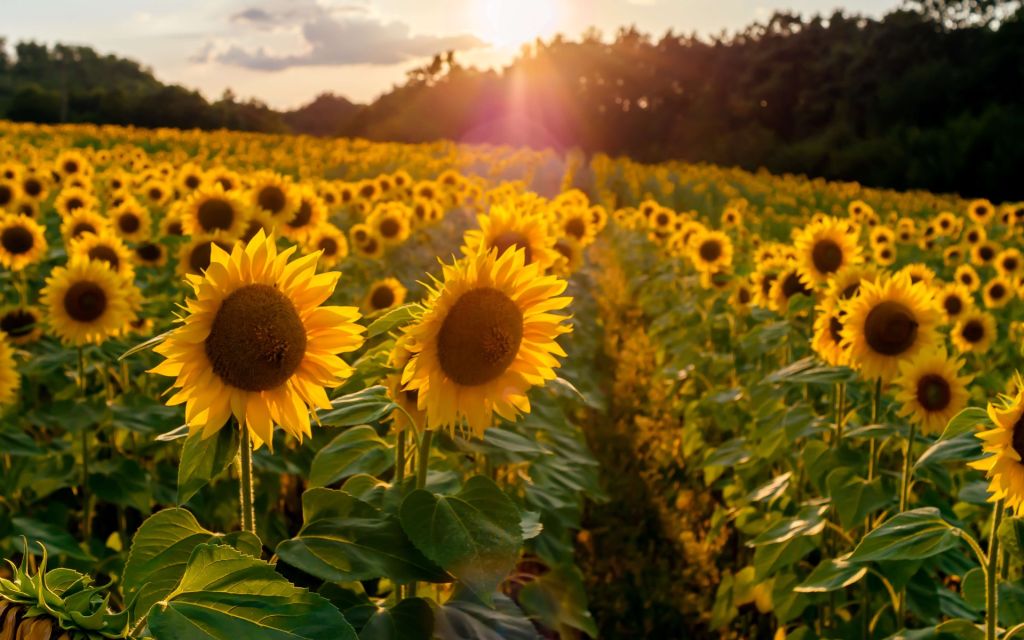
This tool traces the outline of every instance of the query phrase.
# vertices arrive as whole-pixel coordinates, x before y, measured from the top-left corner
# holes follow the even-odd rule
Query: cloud
[[[195,62],[212,62],[258,70],[274,71],[303,66],[337,66],[359,64],[385,65],[403,62],[409,59],[430,56],[450,49],[462,50],[486,46],[483,41],[471,35],[440,36],[413,34],[407,24],[395,21],[384,22],[361,14],[359,6],[345,5],[329,9],[313,3],[278,12],[252,7],[234,14],[230,21],[263,30],[296,31],[301,37],[302,44],[296,53],[280,53],[263,46],[254,48],[222,43],[208,43],[190,59]]]

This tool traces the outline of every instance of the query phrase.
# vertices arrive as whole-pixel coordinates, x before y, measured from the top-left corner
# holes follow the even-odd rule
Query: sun
[[[538,38],[553,35],[558,21],[558,8],[555,0],[478,0],[475,9],[475,31],[478,36],[498,48],[515,47]]]

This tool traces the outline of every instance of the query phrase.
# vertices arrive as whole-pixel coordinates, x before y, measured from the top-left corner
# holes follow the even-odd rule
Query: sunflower
[[[193,163],[186,163],[177,171],[177,175],[175,179],[175,185],[179,192],[186,194],[190,193],[200,187],[204,182],[204,174],[201,167]]]
[[[513,206],[494,205],[487,214],[477,215],[479,229],[468,230],[463,238],[462,254],[468,256],[496,249],[500,255],[511,248],[523,250],[526,264],[537,263],[543,269],[550,267],[559,257],[559,253],[554,247],[554,238],[550,235],[546,221],[540,213],[521,210]]]
[[[154,267],[166,265],[167,253],[163,245],[157,242],[145,242],[134,247],[134,255],[136,263],[143,266]]]
[[[862,259],[856,235],[847,221],[825,216],[820,222],[814,223],[801,230],[797,235],[794,242],[798,257],[798,265],[800,276],[809,288],[826,282],[830,276],[845,266],[860,263]]]
[[[980,225],[984,225],[991,219],[995,212],[995,209],[991,202],[985,199],[976,199],[969,203],[967,210],[968,216],[976,223]]]
[[[62,151],[54,162],[54,171],[63,179],[83,175],[91,175],[93,170],[91,165],[81,151],[72,149]]]
[[[966,231],[963,237],[965,242],[973,247],[988,240],[987,232],[983,226],[974,226]]]
[[[958,245],[953,245],[945,249],[943,253],[943,260],[945,265],[951,267],[959,266],[963,261],[964,255],[964,251],[962,247]]]
[[[0,332],[6,334],[11,343],[16,345],[27,344],[38,340],[42,333],[42,315],[38,308],[31,306],[8,306],[0,310]]]
[[[873,250],[873,261],[877,264],[884,266],[888,266],[894,264],[897,258],[895,246],[889,245],[880,245]]]
[[[554,368],[560,366],[556,356],[565,357],[565,353],[555,340],[560,335],[570,332],[572,327],[562,323],[567,317],[553,313],[569,305],[571,298],[560,297],[567,283],[557,277],[544,275],[538,264],[526,265],[524,251],[517,250],[499,255],[494,251],[478,254],[443,268],[443,277],[430,292],[423,316],[406,330],[411,339],[409,349],[413,354],[402,375],[403,389],[418,392],[418,407],[426,412],[428,428],[459,428],[464,421],[473,434],[479,437],[492,425],[494,413],[510,421],[531,408],[526,393],[529,388],[555,378]]]
[[[975,266],[983,266],[991,264],[999,253],[999,246],[990,241],[985,241],[973,246],[971,253],[971,260]]]
[[[858,294],[862,282],[875,280],[878,276],[878,272],[872,265],[851,265],[840,270],[829,279],[824,301],[826,305],[840,305]]]
[[[72,257],[78,256],[94,261],[101,261],[105,263],[116,273],[130,280],[134,279],[134,274],[131,250],[115,234],[108,232],[102,232],[97,234],[86,234],[71,242],[68,249],[68,255]]]
[[[242,180],[239,174],[224,167],[214,167],[206,172],[204,176],[204,184],[209,185],[218,184],[225,191],[233,191],[242,188]]]
[[[954,282],[964,285],[972,293],[976,291],[980,288],[980,278],[976,270],[971,265],[965,264],[957,268],[954,275]]]
[[[894,382],[897,388],[895,398],[902,406],[898,413],[919,425],[925,434],[936,434],[941,432],[952,417],[966,406],[969,395],[967,387],[973,376],[958,376],[959,371],[963,368],[963,361],[949,358],[943,348],[921,351],[915,356],[900,363],[899,372]]]
[[[815,315],[814,326],[814,333],[811,344],[812,349],[825,362],[831,366],[839,366],[848,365],[850,360],[849,350],[842,345],[843,314],[836,306],[819,306]]]
[[[389,355],[388,366],[395,371],[386,377],[385,382],[389,397],[399,408],[391,413],[390,418],[395,429],[400,432],[411,426],[415,431],[420,431],[425,424],[426,414],[418,406],[419,393],[415,390],[409,390],[403,389],[402,376],[404,370],[412,356],[408,347],[410,340],[409,334],[403,334],[396,341]]]
[[[736,311],[744,313],[754,300],[754,291],[750,279],[746,277],[737,278],[733,285],[733,289],[729,299],[729,302]]]
[[[562,236],[571,238],[584,247],[592,243],[596,235],[596,231],[592,224],[592,217],[587,209],[578,207],[572,207],[559,210],[556,217],[557,219],[556,226]]]
[[[349,228],[349,237],[352,245],[356,247],[362,246],[371,240],[374,236],[374,232],[369,226],[364,223],[358,223]]]
[[[717,272],[731,267],[733,255],[733,246],[730,238],[721,231],[704,230],[691,238],[689,244],[689,256],[696,269],[701,272]]]
[[[391,309],[403,305],[408,290],[396,278],[385,278],[372,283],[368,288],[362,304],[363,311],[367,315]]]
[[[1018,279],[1024,266],[1024,256],[1021,251],[1015,248],[1010,248],[1002,251],[995,258],[994,265],[999,274],[1009,279],[1013,280]]]
[[[184,205],[184,201],[176,201],[169,209],[166,215],[162,217],[159,223],[159,229],[160,237],[168,238],[173,237],[180,237],[185,236],[180,211]]]
[[[251,209],[267,212],[277,224],[289,220],[293,217],[299,206],[299,200],[295,189],[291,182],[279,174],[269,171],[261,171],[254,176],[252,186],[249,193]]]
[[[880,378],[887,383],[898,373],[898,364],[922,351],[932,348],[938,341],[937,326],[940,320],[940,312],[928,287],[922,283],[912,284],[907,274],[896,274],[891,276],[882,276],[875,281],[862,283],[859,295],[845,305],[846,316],[843,329],[843,344],[851,349],[851,362],[868,379]]]
[[[321,251],[320,263],[323,268],[328,269],[334,267],[349,255],[349,246],[345,234],[335,226],[325,222],[312,231],[306,239],[306,246],[308,251]]]
[[[957,322],[951,333],[951,339],[954,346],[961,352],[985,353],[997,336],[997,327],[995,319],[992,315],[983,311],[971,309],[963,314]]]
[[[112,222],[112,229],[123,239],[130,242],[142,242],[150,237],[152,221],[148,209],[140,205],[133,199],[127,201],[110,211],[108,215]]]
[[[46,285],[41,293],[41,302],[46,308],[49,327],[64,343],[79,346],[89,343],[101,343],[108,337],[117,333],[129,322],[135,318],[135,311],[140,301],[140,296],[132,284],[112,270],[104,261],[87,259],[79,256],[72,258],[66,266],[55,268],[46,281]]]
[[[552,271],[564,277],[576,272],[580,268],[583,263],[583,248],[578,241],[568,236],[564,236],[556,239],[553,248],[558,252],[559,257],[554,263],[551,268]]]
[[[337,354],[358,350],[363,341],[358,311],[354,307],[319,306],[332,295],[340,275],[336,272],[315,274],[318,254],[311,254],[289,263],[294,247],[278,253],[273,237],[259,233],[246,245],[235,245],[230,254],[215,246],[210,265],[203,276],[187,276],[196,298],[186,301],[187,317],[155,351],[167,358],[151,372],[176,378],[172,386],[179,391],[168,400],[168,405],[186,404],[185,413],[188,427],[208,438],[222,428],[232,414],[252,434],[255,446],[272,445],[274,424],[300,439],[310,434],[309,409],[332,407],[323,388],[339,386],[354,371]]]
[[[281,233],[291,239],[301,241],[327,220],[327,206],[311,187],[300,187],[298,191],[299,195],[299,205],[292,218],[278,227]]]
[[[811,296],[814,291],[808,287],[801,276],[800,270],[795,261],[787,261],[787,266],[781,270],[771,286],[769,304],[769,308],[779,313],[786,313],[791,299],[797,295]]]
[[[990,309],[998,309],[1006,306],[1011,300],[1014,294],[1014,288],[1012,283],[1004,277],[999,276],[992,279],[983,287],[983,301],[985,306]]]
[[[34,202],[42,202],[48,197],[49,191],[48,183],[42,174],[28,173],[21,178],[20,185],[22,197]]]
[[[182,276],[202,274],[210,265],[213,254],[213,244],[222,252],[230,252],[235,243],[218,237],[208,236],[195,236],[181,246],[178,251],[178,260],[177,273]],[[263,231],[257,231],[257,236]]]
[[[13,349],[5,333],[0,332],[0,406],[8,405],[14,403],[17,397],[20,385],[20,377],[14,362]]]
[[[663,236],[674,230],[675,225],[676,215],[674,211],[666,207],[659,207],[648,220],[648,225],[651,230]]]
[[[18,271],[41,260],[46,253],[48,247],[45,238],[45,228],[30,217],[16,214],[6,214],[0,213],[0,264],[13,271]]]
[[[166,180],[160,179],[150,179],[140,186],[139,191],[142,196],[151,206],[158,207],[163,207],[167,205],[174,196],[174,192],[173,188]]]
[[[390,202],[376,207],[367,219],[366,223],[385,246],[396,246],[408,239],[411,230],[409,222],[409,216],[405,206],[398,203]]]
[[[239,238],[248,227],[248,207],[243,198],[236,191],[225,191],[219,183],[201,187],[193,191],[180,210],[182,229],[186,235],[208,235],[215,234],[226,239]]]
[[[939,305],[943,310],[946,317],[946,321],[950,323],[954,322],[958,319],[965,313],[973,309],[974,301],[971,293],[964,285],[954,282],[946,285],[938,292],[937,298]]]
[[[74,187],[69,187],[61,190],[54,202],[54,207],[62,217],[67,217],[80,210],[88,210],[93,211],[97,209],[97,201],[94,195],[85,189]]]
[[[896,240],[896,233],[888,227],[883,226],[872,229],[869,236],[869,241],[872,248],[876,248],[880,246],[886,246],[894,244]]]
[[[22,196],[19,184],[14,180],[0,179],[0,212],[7,210],[13,210],[15,203],[19,201]]]
[[[60,230],[66,244],[67,244],[88,234],[98,234],[110,231],[110,220],[96,212],[88,209],[80,209],[62,219]]]
[[[771,293],[774,284],[781,272],[789,266],[789,261],[782,258],[771,258],[759,263],[756,270],[751,276],[754,293],[754,303],[758,306],[767,309],[771,307],[772,301]]]
[[[264,210],[255,210],[249,209],[246,227],[239,239],[246,244],[250,241],[262,230],[265,235],[269,235],[274,232],[277,226],[272,216]]]
[[[998,405],[988,404],[988,415],[996,428],[975,434],[982,442],[983,451],[989,455],[981,459],[969,462],[970,466],[985,473],[989,481],[990,501],[1005,500],[1006,506],[1019,513],[1024,500],[1024,391],[1019,390],[1023,383],[1017,380],[1018,390],[1013,398],[1005,398]]]

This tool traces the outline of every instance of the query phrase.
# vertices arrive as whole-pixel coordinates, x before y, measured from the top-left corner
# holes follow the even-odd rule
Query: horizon
[[[215,101],[229,88],[240,100],[254,98],[279,111],[295,110],[327,92],[357,103],[369,103],[404,81],[407,71],[423,65],[436,54],[452,48],[462,65],[497,70],[512,62],[524,44],[559,34],[575,40],[592,27],[610,37],[621,27],[631,26],[657,37],[668,31],[705,37],[736,32],[779,11],[791,11],[804,16],[828,15],[837,10],[878,18],[899,6],[899,1],[870,0],[839,8],[829,0],[693,2],[650,0],[443,0],[428,8],[412,0],[281,0],[255,1],[221,0],[205,3],[189,0],[169,6],[156,1],[114,0],[97,7],[77,0],[50,2],[44,7],[22,0],[16,0],[8,10],[8,23],[3,34],[9,48],[19,41],[88,46],[99,52],[136,60],[162,82],[183,85]],[[51,21],[56,10],[65,17],[58,25]],[[186,21],[179,16],[199,16]]]

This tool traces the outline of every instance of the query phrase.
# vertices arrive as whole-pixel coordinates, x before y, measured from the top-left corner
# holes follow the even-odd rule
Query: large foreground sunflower
[[[920,352],[916,357],[901,362],[895,382],[898,388],[896,399],[902,406],[898,414],[919,424],[924,434],[936,434],[941,432],[952,417],[966,406],[969,395],[966,387],[972,376],[959,376],[958,373],[963,366],[963,361],[950,359],[943,348]]]
[[[41,300],[47,311],[48,322],[53,331],[64,343],[80,346],[89,343],[99,343],[118,332],[135,317],[135,310],[139,303],[139,294],[132,284],[114,272],[105,262],[81,257],[73,257],[67,266],[55,268],[47,279],[41,294]]]
[[[846,316],[843,329],[844,344],[851,348],[851,364],[862,371],[865,378],[889,381],[897,374],[900,362],[912,357],[922,350],[933,347],[939,339],[936,328],[940,321],[940,311],[928,287],[923,283],[912,285],[907,274],[897,274],[890,277],[883,276],[874,282],[862,282],[859,294],[845,305]]]
[[[554,378],[559,356],[566,356],[554,338],[571,331],[564,316],[552,313],[569,305],[571,298],[561,296],[567,282],[553,276],[545,276],[537,263],[526,265],[524,250],[507,251],[500,256],[493,250],[444,267],[443,278],[430,293],[424,313],[419,321],[407,329],[410,339],[409,350],[414,354],[404,371],[402,380],[406,390],[418,392],[418,407],[426,411],[428,428],[460,428],[464,420],[474,435],[481,436],[492,423],[494,413],[511,421],[521,412],[530,412],[527,390]]]
[[[176,378],[172,386],[180,390],[168,400],[168,405],[186,404],[185,415],[190,429],[208,438],[224,426],[232,414],[253,436],[254,446],[271,445],[274,424],[300,439],[310,433],[309,408],[327,408],[331,406],[323,387],[335,387],[349,377],[353,369],[337,355],[358,349],[363,341],[357,308],[320,305],[332,295],[340,274],[336,272],[315,273],[318,252],[288,262],[296,247],[278,253],[274,239],[259,232],[246,246],[236,245],[230,254],[213,244],[210,264],[203,276],[187,275],[196,297],[186,301],[187,317],[156,350],[167,359],[151,371]]]
[[[974,468],[985,472],[989,482],[990,501],[1005,500],[1006,505],[1018,512],[1024,501],[1024,391],[1019,390],[1013,398],[1005,401],[998,406],[990,403],[988,407],[988,416],[997,427],[990,430],[978,433],[977,437],[982,440],[984,452],[991,455],[969,463]]]
[[[20,377],[14,363],[13,356],[13,349],[5,333],[0,332],[0,407],[13,403],[20,385]]]

